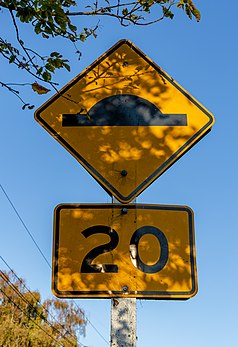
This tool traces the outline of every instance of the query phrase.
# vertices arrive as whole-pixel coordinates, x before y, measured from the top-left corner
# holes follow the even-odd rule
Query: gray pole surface
[[[111,301],[111,342],[110,347],[136,347],[136,298],[112,298]],[[119,203],[113,196],[112,203]],[[132,201],[135,203],[135,200]]]
[[[111,347],[136,347],[136,298],[112,298],[111,301]]]

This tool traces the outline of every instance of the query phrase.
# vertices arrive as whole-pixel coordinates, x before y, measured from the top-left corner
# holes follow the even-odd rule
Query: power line
[[[53,340],[61,347],[62,345],[51,335],[44,329],[39,325],[31,318],[29,316],[23,309],[10,298],[2,288],[0,288],[0,290],[3,294],[4,295],[8,298],[9,302],[10,302],[16,307],[27,317],[37,326]]]
[[[86,316],[87,323],[88,322],[98,334],[104,341],[104,343],[105,341],[108,346],[109,344],[109,343],[99,331],[89,320]]]
[[[28,304],[31,309],[34,309],[34,307],[30,302],[18,289],[7,277],[1,270],[0,272],[0,276],[15,293],[27,304]],[[74,345],[67,337],[63,336],[61,332],[56,328],[55,328],[53,324],[51,324],[48,320],[44,318],[36,311],[36,315],[44,320],[45,323],[53,330],[59,333],[59,336],[63,337],[66,341],[67,340],[73,347]]]
[[[51,268],[51,266],[49,262],[45,256],[41,249],[38,245],[32,234],[24,222],[8,195],[1,184],[0,185],[0,186],[4,194],[12,207],[15,212],[17,216],[21,222],[24,228],[28,234],[35,245],[42,256],[50,268]]]
[[[59,324],[62,328],[66,330],[64,334],[63,334],[57,329],[49,322],[45,319],[43,320],[47,323],[55,330],[57,330],[63,338],[67,339],[67,337],[65,337],[66,332],[67,333],[74,338],[75,338],[69,330],[65,329],[63,325],[53,316],[49,310],[39,303],[39,301],[35,296],[29,289],[22,280],[22,279],[17,276],[17,275],[9,265],[4,258],[0,255],[1,260],[2,260],[11,272],[19,281],[27,291],[37,302],[39,307],[40,307],[51,316],[54,321]],[[20,294],[22,299],[26,302],[33,308],[34,308],[33,305],[23,296],[22,298],[22,293],[20,293],[16,286],[8,279],[7,279],[10,284],[11,288],[14,290],[15,287],[17,291]],[[78,342],[81,347],[87,347],[82,344],[83,343]],[[84,314],[84,312],[76,305],[79,309],[82,314]],[[4,273],[0,270],[1,273],[6,277]],[[13,285],[14,288],[12,288]],[[84,319],[87,320],[87,319],[88,318]]]
[[[0,186],[4,194],[14,211],[21,222],[24,228],[27,232],[30,237],[40,253],[51,270],[52,268],[49,262],[41,249],[38,245],[33,236],[28,228],[11,200],[9,196],[3,187],[1,183],[0,182]],[[109,343],[99,331],[87,317],[85,315],[87,321],[97,333],[104,341],[108,346],[109,344]],[[75,300],[73,300],[73,301],[78,308],[80,309]]]
[[[32,297],[47,314],[51,316],[53,320],[57,323],[64,329],[65,329],[63,325],[53,316],[49,310],[39,303],[39,301],[35,296],[25,284],[21,278],[19,278],[12,268],[9,265],[4,258],[0,255],[0,257],[1,259],[11,272],[18,280],[27,291]],[[66,331],[64,335],[67,333],[73,337],[74,339],[74,337],[69,330],[66,329]],[[64,337],[63,334],[62,336]],[[29,303],[30,305],[30,302]]]

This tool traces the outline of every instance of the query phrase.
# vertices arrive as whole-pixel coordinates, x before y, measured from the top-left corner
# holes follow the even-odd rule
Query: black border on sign
[[[35,119],[52,135],[73,155],[110,195],[114,196],[123,203],[127,203],[133,200],[137,196],[176,161],[204,136],[210,131],[214,121],[214,116],[204,108],[190,95],[168,75],[155,63],[150,59],[139,49],[131,42],[125,39],[118,42],[99,58],[67,85],[57,94],[56,94],[35,112]],[[208,122],[195,134],[177,151],[173,155],[148,177],[135,189],[127,196],[124,196],[115,188],[97,171],[73,148],[51,127],[41,117],[41,113],[50,105],[68,91],[71,87],[77,83],[106,58],[109,56],[123,44],[127,44],[132,49],[151,66],[176,88],[191,102],[203,112],[208,118]]]
[[[55,208],[54,217],[54,238],[53,245],[52,284],[52,289],[54,294],[59,297],[66,298],[95,298],[97,299],[104,298],[123,297],[121,298],[131,297],[144,299],[177,300],[186,300],[197,294],[197,276],[196,267],[195,248],[194,219],[192,209],[186,206],[182,206],[142,204],[129,204],[125,205],[115,204],[60,204]],[[77,208],[84,209],[122,209],[122,208],[142,210],[159,210],[182,211],[187,212],[189,221],[189,237],[190,255],[191,273],[192,287],[191,291],[178,292],[158,291],[131,291],[126,294],[122,291],[60,291],[57,289],[58,285],[58,253],[60,233],[60,211],[66,209],[79,209]]]

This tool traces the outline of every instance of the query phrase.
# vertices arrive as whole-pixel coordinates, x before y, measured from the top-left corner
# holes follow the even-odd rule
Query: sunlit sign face
[[[54,233],[53,268],[52,288],[55,295],[61,297],[85,297],[89,298],[98,297],[127,297],[169,299],[187,299],[195,295],[197,291],[197,282],[194,239],[193,212],[188,207],[180,206],[148,205],[136,204],[122,205],[118,204],[88,205],[69,205],[59,205],[55,210]]]
[[[109,193],[113,195],[121,202],[130,202],[180,157],[212,127],[214,119],[212,115],[180,86],[137,48],[129,41],[124,40],[119,42],[67,85],[38,110],[35,115],[37,121],[67,149]]]

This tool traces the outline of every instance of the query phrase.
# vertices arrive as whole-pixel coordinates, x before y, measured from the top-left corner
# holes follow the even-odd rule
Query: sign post
[[[111,320],[110,343],[110,347],[136,347],[136,342],[137,338],[136,333],[137,311],[136,302],[136,298],[112,298],[111,301]],[[118,202],[113,196],[112,203],[116,203]],[[136,203],[136,199],[134,199],[132,203]],[[126,284],[125,289],[126,291]]]
[[[111,300],[111,342],[110,347],[136,347],[136,298],[115,298]]]

